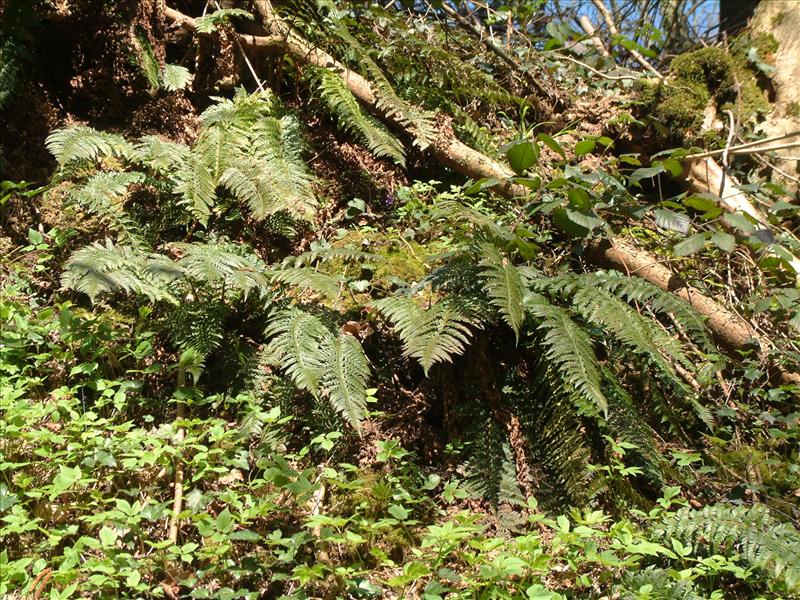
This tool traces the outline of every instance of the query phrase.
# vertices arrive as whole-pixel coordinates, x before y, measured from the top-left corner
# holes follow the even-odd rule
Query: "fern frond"
[[[472,207],[462,204],[454,200],[445,200],[440,202],[436,206],[436,213],[438,217],[443,218],[449,221],[466,223],[471,225],[481,233],[495,239],[502,240],[508,239],[510,235],[508,230],[497,223],[494,219]]]
[[[518,341],[525,318],[525,311],[523,303],[524,291],[524,284],[519,270],[499,253],[496,247],[490,244],[481,244],[483,258],[480,262],[485,289],[493,304],[499,311],[504,320],[514,332]]]
[[[115,292],[133,293],[145,296],[152,301],[166,301],[177,304],[177,300],[169,288],[169,281],[175,277],[175,272],[170,273],[162,268],[150,270],[150,261],[157,257],[143,253],[138,249],[127,246],[118,246],[109,243],[105,245],[95,244],[83,248],[73,253],[67,261],[62,277],[62,285],[88,295],[93,302],[99,294]],[[158,259],[155,264],[160,264]]]
[[[270,92],[249,94],[239,93],[232,99],[217,97],[212,98],[215,102],[200,115],[201,122],[206,130],[217,128],[247,130],[260,119],[269,117],[274,111],[274,98]]]
[[[134,245],[143,246],[143,243],[139,237],[137,224],[129,217],[124,209],[124,199],[131,185],[143,182],[145,178],[144,174],[135,172],[98,172],[90,177],[84,184],[70,191],[70,198],[88,212],[97,216],[107,225],[121,234],[125,240]]]
[[[670,315],[693,341],[702,349],[707,352],[716,352],[716,347],[711,338],[706,324],[702,316],[697,313],[688,302],[670,292],[665,291],[644,279],[637,277],[631,277],[615,272],[598,272],[590,275],[592,279],[609,291],[628,300],[643,303],[649,302],[649,306],[655,313],[663,315]]]
[[[221,25],[228,22],[231,18],[241,18],[251,20],[255,18],[253,14],[245,10],[236,8],[222,8],[196,19],[197,32],[205,34],[212,33]]]
[[[299,123],[292,116],[284,116],[279,119],[272,117],[261,120],[254,125],[250,133],[253,146],[252,150],[254,155],[266,165],[266,181],[273,196],[279,200],[283,208],[298,218],[311,219],[315,213],[317,201],[312,189],[313,178],[302,158],[303,142],[299,132]]]
[[[375,308],[391,320],[404,345],[404,356],[417,358],[426,375],[433,365],[440,362],[452,362],[452,358],[464,352],[472,335],[472,328],[479,326],[479,320],[473,315],[463,310],[455,303],[445,300],[431,306],[427,309],[420,308],[412,298],[392,297],[372,302]]]
[[[165,174],[169,174],[175,171],[178,167],[186,162],[189,156],[190,150],[188,146],[181,144],[164,140],[156,136],[145,136],[136,145],[136,150],[138,157],[138,162],[159,173]]]
[[[328,343],[319,349],[325,366],[320,381],[320,392],[328,397],[334,409],[343,416],[350,425],[357,429],[367,414],[367,384],[370,374],[369,363],[361,345],[353,336],[341,334],[337,336],[328,338]]]
[[[286,267],[272,272],[272,277],[273,281],[277,281],[297,287],[303,290],[311,290],[322,294],[332,300],[337,300],[341,292],[341,284],[339,279],[319,272],[311,268],[296,268]]]
[[[800,532],[789,524],[778,522],[764,505],[740,506],[722,503],[696,510],[686,506],[675,513],[668,514],[656,529],[656,534],[665,539],[676,538],[699,549],[712,553],[727,555],[737,552],[744,561],[763,572],[770,580],[779,582],[791,593],[800,592]]]
[[[192,79],[192,74],[188,69],[182,66],[171,64],[165,64],[160,73],[161,86],[168,91],[175,91],[184,89],[188,86]]]
[[[330,344],[331,333],[318,318],[297,308],[293,307],[279,312],[272,318],[265,334],[272,338],[270,346],[277,356],[282,367],[299,388],[315,392],[325,371],[325,365],[319,348]]]
[[[186,206],[191,214],[204,226],[206,226],[216,199],[216,193],[217,181],[203,157],[190,152],[175,174],[174,179],[175,185],[173,191],[181,196],[180,203]]]
[[[535,294],[531,294],[526,297],[525,306],[529,313],[541,321],[537,329],[545,332],[541,342],[547,349],[545,355],[553,370],[559,372],[568,387],[573,387],[578,393],[575,397],[578,401],[576,405],[579,414],[595,415],[600,412],[606,415],[608,411],[608,401],[602,390],[600,373],[590,337],[584,329],[574,322],[567,310],[550,304],[545,298]]]
[[[216,299],[183,303],[169,315],[167,326],[173,342],[182,350],[193,350],[202,361],[214,350],[218,348],[222,342],[225,330],[225,320],[230,311],[226,304]]]
[[[352,133],[378,157],[389,157],[401,166],[405,166],[405,158],[403,146],[399,140],[389,132],[383,124],[364,110],[350,91],[340,75],[327,69],[315,69],[315,74],[318,80],[320,94],[327,104],[329,109],[336,117],[341,128]]]
[[[648,589],[647,598],[651,600],[703,600],[707,598],[699,593],[693,581],[686,579],[676,581],[666,569],[659,569],[651,566],[644,569],[631,571],[623,574],[620,583],[614,586],[615,597],[618,596],[622,600],[640,600],[642,597],[641,588]]]
[[[264,274],[266,269],[265,265],[255,255],[242,253],[241,249],[235,246],[219,243],[176,243],[172,245],[182,256],[176,261],[176,266],[192,279],[210,284],[222,283],[227,288],[247,293],[254,289],[265,289],[269,282]]]
[[[99,131],[87,126],[71,126],[54,131],[49,135],[46,141],[47,148],[56,159],[60,169],[75,161],[96,161],[103,157],[109,157],[114,156],[127,159],[135,159],[137,154],[134,146],[118,135]]]

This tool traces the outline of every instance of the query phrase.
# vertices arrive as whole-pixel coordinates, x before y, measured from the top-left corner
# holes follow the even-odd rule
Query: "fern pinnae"
[[[404,356],[416,358],[427,375],[432,366],[440,362],[452,362],[453,356],[462,354],[468,345],[472,336],[472,328],[479,326],[479,320],[474,316],[459,308],[457,304],[445,300],[433,305],[426,310],[418,306],[414,299],[403,297],[392,297],[375,301],[371,305],[391,320],[404,345]]]
[[[504,320],[514,332],[518,342],[525,318],[525,311],[523,302],[524,294],[524,284],[519,270],[504,257],[500,253],[498,249],[491,244],[486,243],[481,245],[483,256],[480,265],[483,269],[482,273],[485,289],[493,304],[499,311]]]
[[[402,145],[385,127],[382,123],[364,110],[347,87],[340,75],[329,70],[320,68],[315,70],[315,74],[318,80],[320,94],[325,101],[331,113],[335,115],[340,127],[351,132],[365,144],[376,157],[389,157],[401,166],[405,166],[405,157]]]
[[[115,156],[132,160],[137,156],[136,148],[119,135],[98,131],[88,126],[76,125],[56,130],[48,136],[45,143],[47,148],[57,161],[60,169],[74,162],[85,161],[96,161],[103,157]]]
[[[312,268],[304,267],[285,267],[281,269],[272,271],[272,280],[282,282],[304,290],[311,290],[323,294],[330,300],[335,301],[339,298],[341,291],[341,284],[338,279],[326,274],[319,272]]]
[[[568,386],[573,386],[578,392],[576,404],[579,414],[595,415],[601,413],[605,416],[608,412],[608,400],[603,393],[600,372],[590,338],[586,331],[573,321],[567,310],[551,304],[543,297],[537,294],[531,294],[526,297],[525,305],[527,310],[540,321],[538,329],[545,332],[541,342],[547,349],[545,355],[547,359],[561,374]]]
[[[271,320],[265,334],[271,338],[270,347],[278,357],[283,368],[299,388],[315,392],[324,371],[324,366],[319,350],[322,345],[330,343],[331,333],[318,318],[295,307],[279,311]]]
[[[348,423],[358,430],[361,422],[367,416],[367,384],[370,374],[369,363],[361,345],[352,335],[341,334],[327,338],[327,342],[321,350],[325,365],[320,384],[321,392],[328,397],[334,409],[343,416]]]

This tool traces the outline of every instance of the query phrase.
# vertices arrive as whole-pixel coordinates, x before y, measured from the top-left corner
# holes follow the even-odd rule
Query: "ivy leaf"
[[[691,236],[674,246],[673,251],[676,256],[688,256],[697,252],[704,247],[706,239],[706,233],[699,233]]]
[[[679,213],[666,209],[660,208],[656,208],[653,212],[653,216],[656,223],[661,228],[677,232],[683,234],[687,234],[690,227],[690,220],[687,215]]]

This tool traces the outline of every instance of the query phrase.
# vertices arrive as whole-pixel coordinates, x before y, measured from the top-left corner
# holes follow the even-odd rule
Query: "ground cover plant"
[[[792,598],[800,594],[798,282],[796,108],[787,68],[800,11],[759,6],[748,28],[743,14],[709,13],[695,0],[559,6],[550,2],[159,2],[8,2],[0,3],[0,134],[0,596],[12,598]],[[720,37],[697,29],[713,21],[725,31]]]

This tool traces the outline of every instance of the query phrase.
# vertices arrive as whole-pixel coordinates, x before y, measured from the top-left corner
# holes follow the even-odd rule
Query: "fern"
[[[156,136],[146,136],[139,141],[136,145],[136,150],[138,157],[137,162],[148,167],[158,173],[163,174],[169,174],[173,172],[187,161],[189,157],[190,150],[188,146],[181,144],[164,140]]]
[[[342,334],[325,338],[327,343],[319,350],[325,367],[320,380],[320,389],[323,394],[327,395],[334,409],[343,416],[350,425],[357,429],[367,414],[367,383],[370,373],[368,361],[359,342],[350,335]]]
[[[795,593],[800,591],[800,532],[789,524],[776,521],[764,505],[740,506],[722,503],[697,510],[687,507],[666,516],[661,525],[656,528],[656,534],[665,539],[675,538],[711,553],[729,555],[736,551],[746,563],[762,571],[770,579],[781,583],[787,591]]]
[[[182,196],[181,204],[185,205],[191,213],[202,225],[206,226],[216,199],[216,193],[217,181],[207,162],[206,157],[191,153],[185,157],[174,177],[174,192]]]
[[[183,303],[170,314],[167,322],[167,326],[173,341],[181,350],[193,350],[202,361],[213,351],[219,347],[223,339],[225,328],[225,320],[229,313],[229,309],[224,303],[214,299]]]
[[[234,8],[223,8],[203,16],[195,20],[198,33],[206,34],[215,32],[219,26],[229,22],[233,18],[241,18],[249,20],[254,20],[254,15],[246,10]]]
[[[367,391],[366,387],[369,376],[369,364],[361,346],[355,338],[342,334],[335,335],[316,317],[297,308],[290,308],[278,312],[272,319],[265,333],[272,338],[270,346],[279,363],[299,388],[307,390],[318,397],[328,397],[331,404],[354,428],[358,428],[366,413]]]
[[[526,309],[541,322],[537,328],[545,332],[540,342],[547,348],[545,355],[549,363],[560,372],[563,379],[569,386],[573,386],[578,393],[575,397],[578,401],[576,405],[579,414],[593,415],[601,412],[605,415],[608,411],[608,401],[602,390],[600,373],[590,337],[586,331],[573,321],[567,310],[550,304],[546,299],[535,294],[531,294],[526,299]]]
[[[373,302],[372,306],[391,320],[404,345],[404,356],[417,358],[426,375],[433,365],[440,362],[452,362],[453,356],[462,354],[466,348],[472,335],[472,328],[479,326],[479,320],[473,315],[461,308],[454,302],[445,300],[431,306],[427,310],[420,308],[412,298],[392,297]]]
[[[625,573],[622,577],[620,583],[614,587],[615,593],[621,600],[639,600],[643,597],[641,592],[642,588],[648,589],[646,597],[652,600],[704,600],[705,596],[701,595],[692,581],[687,579],[676,581],[667,570],[650,566],[645,569]]]
[[[195,280],[209,284],[221,284],[230,289],[247,293],[255,289],[263,289],[267,287],[268,281],[264,273],[267,267],[254,255],[243,253],[239,247],[221,243],[176,243],[171,246],[182,256],[176,262],[176,266],[187,276]]]
[[[73,253],[67,261],[61,283],[66,287],[88,295],[93,302],[101,293],[122,292],[143,295],[153,301],[166,301],[177,305],[178,300],[170,291],[168,282],[180,276],[179,272],[164,268],[163,260],[128,246],[118,246],[109,243],[105,245],[95,244],[83,248]]]
[[[273,281],[279,281],[306,290],[312,290],[327,296],[330,300],[335,301],[339,298],[341,291],[340,281],[338,279],[310,268],[297,267],[299,268],[286,267],[272,272],[272,277]]]
[[[492,303],[500,312],[505,322],[513,329],[518,342],[525,318],[525,312],[523,303],[524,285],[520,271],[512,264],[491,244],[482,244],[483,258],[479,264],[483,269],[482,274],[485,284],[485,289],[490,298]]]
[[[192,74],[188,69],[182,66],[171,64],[165,64],[160,73],[160,77],[161,87],[168,91],[175,91],[184,89],[188,86],[192,79]]]
[[[315,69],[315,74],[318,80],[319,93],[326,102],[330,111],[335,115],[339,123],[340,127],[353,133],[360,141],[366,145],[375,156],[390,158],[400,165],[405,166],[405,158],[402,144],[376,119],[362,108],[341,77],[328,69]]]
[[[144,174],[135,172],[98,172],[91,177],[82,185],[70,191],[70,198],[90,213],[97,216],[114,230],[120,233],[125,240],[133,245],[140,246],[144,245],[138,234],[138,227],[124,210],[123,201],[131,185],[142,183],[145,178]]]
[[[97,161],[101,158],[114,156],[131,160],[135,160],[137,153],[135,147],[119,135],[99,131],[87,126],[72,126],[56,130],[47,137],[46,145],[57,161],[60,169],[71,163],[81,161]]]

